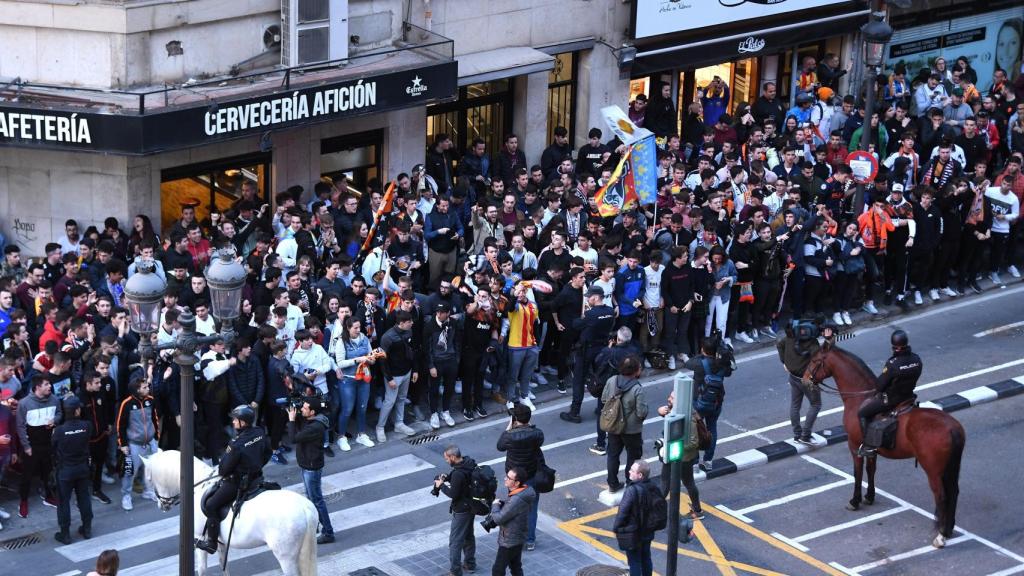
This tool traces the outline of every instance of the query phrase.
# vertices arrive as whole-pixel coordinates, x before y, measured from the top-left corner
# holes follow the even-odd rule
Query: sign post
[[[676,373],[673,385],[674,401],[672,410],[664,419],[665,464],[670,467],[670,492],[668,522],[667,560],[665,574],[669,576],[676,576],[677,569],[680,520],[680,492],[681,472],[686,442],[690,435],[693,382],[692,376]]]

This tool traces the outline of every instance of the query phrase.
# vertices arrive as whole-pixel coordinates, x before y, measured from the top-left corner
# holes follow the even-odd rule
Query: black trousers
[[[600,346],[594,345],[584,345],[582,349],[578,352],[574,373],[571,404],[569,412],[575,415],[579,415],[584,398],[585,388],[585,383],[591,372],[597,355],[601,350]]]
[[[977,273],[981,270],[982,262],[989,240],[979,240],[975,235],[975,228],[966,226],[961,239],[958,269],[958,279],[959,287],[962,288],[969,284],[974,283]]]
[[[523,576],[522,560],[523,544],[512,547],[499,546],[494,564],[491,572],[492,576],[505,576],[507,570],[511,572],[512,576]]]
[[[90,495],[90,472],[84,469],[76,473],[65,476],[58,472],[58,525],[62,533],[69,533],[71,498],[72,492],[76,494],[77,503],[83,527],[90,528],[93,517]]]
[[[913,250],[911,253],[911,261],[910,284],[918,291],[925,292],[937,286],[931,282],[936,250]]]
[[[956,265],[956,260],[959,250],[959,237],[955,241],[949,242],[942,242],[939,246],[932,264],[930,282],[931,288],[941,289],[949,287],[949,282],[950,274]]]
[[[610,487],[621,487],[623,483],[618,480],[618,471],[620,464],[620,457],[624,448],[626,452],[626,476],[628,480],[628,471],[634,462],[642,457],[642,433],[635,434],[608,434],[606,451],[607,457],[607,480]]]
[[[825,312],[825,300],[829,290],[829,283],[823,277],[809,275],[805,275],[804,292],[804,311],[808,313],[820,314]]]
[[[23,460],[23,467],[19,489],[20,499],[25,500],[28,498],[33,477],[40,479],[46,497],[52,496],[53,490],[49,482],[52,468],[52,457],[47,445],[47,449],[35,448],[31,457],[23,452],[21,456]]]
[[[229,440],[225,430],[225,421],[228,410],[226,405],[203,402],[199,404],[199,418],[203,432],[202,442],[205,450],[204,455],[211,460],[218,459],[224,452]]]
[[[772,318],[777,308],[778,304],[779,293],[781,289],[781,279],[777,278],[760,278],[754,281],[753,287],[755,300],[753,304],[752,315],[752,322],[755,327],[759,327],[770,326]]]
[[[460,370],[462,383],[462,403],[463,409],[470,410],[477,407],[482,407],[483,399],[483,388],[484,370],[482,364],[486,353],[482,350],[478,351],[471,348],[463,348]]]
[[[699,491],[694,478],[693,468],[697,463],[699,459],[695,458],[681,463],[681,482],[687,491],[691,504],[691,509],[698,513],[702,511],[700,500]],[[670,464],[663,463],[662,465],[660,482],[663,494],[668,495],[671,488],[671,469]]]
[[[897,295],[901,294],[906,291],[907,273],[907,250],[905,245],[893,244],[891,241],[887,247],[885,258],[885,287],[887,292],[891,292]]]
[[[578,338],[578,334],[567,327],[566,331],[559,333],[556,363],[557,372],[559,381],[564,382],[569,375],[572,359],[572,350]],[[552,322],[549,326],[549,330],[553,330],[557,331],[557,326]]]
[[[437,377],[430,377],[430,396],[429,400],[431,412],[435,413],[443,411],[449,411],[459,368],[458,360],[457,358],[452,361],[444,361],[440,362],[435,366],[437,373]],[[444,389],[442,394],[440,389],[443,384]]]
[[[220,524],[224,517],[221,511],[233,503],[238,493],[238,486],[232,482],[222,479],[218,484],[214,492],[209,497],[202,501],[202,510],[207,518],[205,530],[205,534],[210,541],[216,542],[219,537]]]
[[[102,439],[90,442],[89,446],[91,469],[91,484],[93,492],[102,490],[102,474],[107,451],[107,437],[103,437]]]

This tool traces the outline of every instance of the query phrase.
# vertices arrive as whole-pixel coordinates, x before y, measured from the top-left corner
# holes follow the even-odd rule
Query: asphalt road
[[[842,508],[850,496],[851,461],[844,445],[821,448],[804,457],[791,458],[702,483],[700,489],[709,516],[695,527],[696,540],[684,546],[679,569],[685,573],[836,574],[926,574],[951,571],[974,574],[1024,573],[1024,516],[1018,489],[1022,469],[1020,443],[1024,397],[1018,396],[955,413],[967,429],[967,447],[962,474],[958,526],[966,531],[944,551],[920,551],[901,561],[900,556],[927,546],[931,538],[931,496],[923,473],[909,461],[880,461],[877,479],[882,494],[875,505],[854,513]],[[390,565],[395,576],[403,554],[435,551],[446,542],[447,503],[428,496],[431,479],[446,469],[441,454],[448,443],[458,444],[464,453],[501,469],[503,459],[493,446],[507,419],[494,415],[483,421],[462,424],[418,445],[395,439],[372,449],[358,447],[329,461],[324,489],[340,541],[318,550],[324,562],[336,560],[346,568],[320,571],[341,574],[376,565]],[[1024,375],[1024,329],[1013,328],[975,337],[979,333],[1024,320],[1024,286],[1016,285],[964,300],[923,307],[891,321],[854,329],[858,336],[841,344],[878,370],[888,355],[888,334],[896,326],[907,330],[926,367],[918,391],[922,401]],[[546,461],[559,471],[556,491],[541,498],[542,530],[533,562],[570,546],[584,560],[616,557],[615,541],[600,534],[609,527],[612,513],[597,497],[605,485],[605,459],[588,452],[595,429],[592,401],[584,405],[585,423],[576,426],[557,419],[569,398],[543,388],[535,423],[546,432]],[[54,549],[55,513],[34,503],[29,519],[6,520],[2,538],[38,534],[42,541],[14,551],[0,551],[5,573],[72,575],[88,571],[100,549],[120,547],[125,574],[174,574],[177,520],[138,498],[133,513],[95,503],[94,540]],[[727,382],[727,398],[720,426],[719,457],[792,437],[788,421],[789,386],[772,347],[740,353],[740,369]],[[231,565],[234,574],[254,574],[276,568],[269,553],[233,554]],[[645,379],[651,411],[669,394],[671,375],[660,373]],[[839,399],[826,395],[817,430],[840,424]],[[301,482],[295,466],[270,466],[267,475],[285,485]],[[652,441],[660,434],[661,420],[652,417],[645,427],[644,457],[653,457]],[[12,512],[17,501],[7,491],[0,493],[0,504]],[[656,570],[664,570],[664,552],[656,551]],[[404,574],[429,573],[407,563]],[[480,565],[487,570],[491,559],[480,554]],[[781,497],[790,501],[768,506]]]

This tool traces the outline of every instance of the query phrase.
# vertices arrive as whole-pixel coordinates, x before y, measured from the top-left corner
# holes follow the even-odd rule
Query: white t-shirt
[[[570,251],[570,254],[573,258],[578,257],[582,258],[585,264],[589,264],[596,267],[598,260],[598,252],[592,247],[585,251],[582,250],[577,247]]]
[[[642,269],[646,278],[645,289],[642,299],[645,308],[650,309],[661,308],[661,290],[660,286],[662,274],[664,270],[664,266],[659,266],[657,270],[653,270],[652,266],[648,265]]]
[[[612,298],[615,290],[615,277],[606,282],[599,278],[593,282],[593,285],[601,288],[605,292],[604,305],[613,306],[613,302]]]

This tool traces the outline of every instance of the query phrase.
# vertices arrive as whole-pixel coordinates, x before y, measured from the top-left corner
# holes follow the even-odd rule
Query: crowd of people
[[[314,398],[326,456],[412,434],[415,420],[437,429],[523,406],[533,409],[538,385],[573,395],[563,421],[582,423],[581,404],[591,384],[616,375],[631,416],[620,434],[600,430],[592,451],[609,457],[609,486],[618,490],[619,454],[627,452],[627,471],[639,459],[640,429],[647,407],[631,384],[642,370],[687,367],[702,375],[723,346],[778,338],[786,318],[817,317],[845,326],[890,304],[905,307],[981,291],[984,278],[1001,287],[1005,275],[1020,278],[1022,227],[1018,220],[1024,188],[1024,86],[997,70],[989,89],[980,89],[967,61],[908,77],[902,68],[877,82],[879,108],[865,111],[863,95],[837,97],[838,61],[830,55],[821,66],[805,61],[794,106],[788,108],[769,81],[755,102],[731,105],[729,87],[720,78],[702,89],[679,124],[668,86],[629,104],[629,118],[659,136],[656,200],[603,217],[595,198],[626,148],[595,127],[579,150],[560,126],[537,164],[529,164],[515,134],[507,134],[494,158],[479,138],[457,159],[448,135],[437,134],[422,163],[395,177],[393,185],[373,181],[361,192],[342,179],[289,188],[265,202],[253,181],[242,183],[236,203],[199,221],[193,201],[182,205],[180,218],[159,232],[147,215],[137,215],[126,231],[115,217],[84,229],[73,219],[33,262],[8,244],[0,271],[0,471],[19,469],[19,515],[27,517],[34,483],[45,506],[67,506],[71,488],[50,478],[57,461],[55,428],[76,415],[88,433],[88,490],[98,502],[111,503],[102,486],[119,482],[122,508],[132,510],[135,479],[147,453],[179,446],[181,410],[195,411],[197,454],[216,464],[230,441],[229,409],[245,404],[269,434],[273,463],[288,464],[288,398]],[[204,271],[218,248],[232,248],[248,271],[235,338],[206,345],[197,358],[195,407],[179,405],[179,369],[166,352],[144,366],[138,336],[131,330],[124,282],[152,267],[168,281],[155,344],[171,343],[191,314],[199,334],[219,334]],[[859,195],[846,155],[861,148],[863,130],[870,132],[866,151],[880,162],[877,178]],[[700,411],[714,437],[714,406]],[[709,470],[714,445],[699,463]],[[602,405],[617,389],[605,386]],[[522,469],[508,478],[517,487]]]

